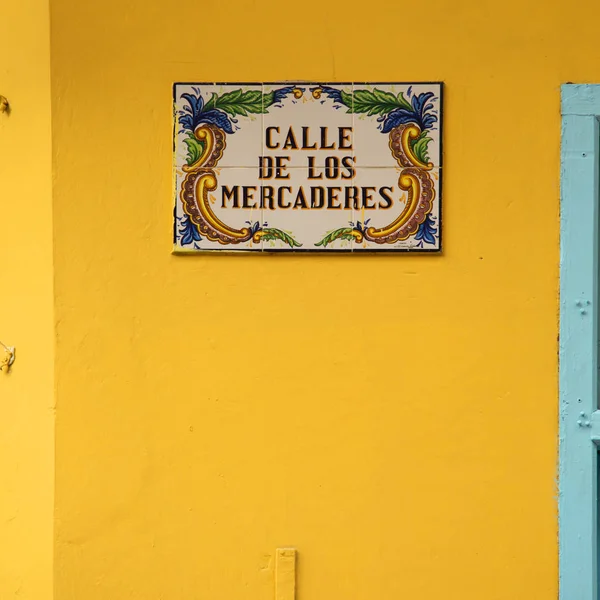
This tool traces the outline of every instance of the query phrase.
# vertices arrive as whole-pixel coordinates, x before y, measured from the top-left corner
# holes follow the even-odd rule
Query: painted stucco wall
[[[51,1],[57,359],[56,550],[56,599],[267,600],[273,598],[272,552],[281,545],[299,549],[299,599],[550,600],[557,594],[556,496],[559,131],[559,84],[566,81],[600,81],[600,51],[596,32],[600,6],[590,0],[577,4],[528,0],[401,3],[232,1],[174,3],[163,0]],[[444,253],[438,256],[222,256],[179,257],[171,256],[171,84],[175,81],[267,81],[286,79],[360,81],[445,80]]]
[[[8,98],[12,108],[10,114],[0,114],[0,302],[0,341],[16,348],[16,360],[9,375],[0,374],[0,599],[49,600],[53,595],[54,389],[54,351],[51,162],[49,3],[37,0],[0,1],[0,94]]]

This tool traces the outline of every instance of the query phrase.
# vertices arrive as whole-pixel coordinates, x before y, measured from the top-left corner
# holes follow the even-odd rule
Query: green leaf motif
[[[342,93],[342,98],[345,104],[350,107],[349,112],[358,113],[365,113],[369,116],[380,115],[385,115],[399,108],[403,108],[412,112],[413,109],[409,102],[405,99],[401,91],[396,97],[393,93],[374,88],[373,92],[367,89],[354,91],[353,95]],[[348,97],[344,99],[344,95]]]
[[[211,98],[205,105],[203,111],[204,112],[214,109],[218,109],[227,113],[231,116],[248,116],[248,114],[261,114],[264,112],[263,103],[263,95],[261,91],[255,90],[250,90],[243,92],[241,88],[230,92],[225,93],[220,96],[214,93]]]
[[[397,96],[397,101],[401,108],[405,108],[407,110],[413,112],[414,110],[413,106],[405,99],[403,93],[399,92]]]
[[[417,159],[423,163],[429,163],[428,145],[433,140],[427,136],[427,132],[423,132],[412,144],[412,149]]]
[[[315,246],[321,246],[324,248],[326,247],[334,241],[339,239],[348,241],[352,241],[355,237],[352,235],[353,229],[352,227],[344,227],[329,232],[325,235],[321,241],[315,243]]]
[[[266,113],[268,108],[273,105],[274,101],[274,91],[273,91],[263,94],[262,99],[264,109],[263,112]]]
[[[396,97],[390,92],[386,92],[382,90],[375,88],[373,91],[373,96],[379,101],[383,103],[389,103],[396,104]]]
[[[349,109],[345,112],[351,113],[352,112],[353,102],[353,95],[350,93],[345,92],[344,90],[340,90],[340,91],[341,96],[343,104]]]
[[[262,230],[264,234],[261,239],[264,241],[271,241],[278,240],[282,241],[287,244],[292,248],[296,247],[300,247],[303,245],[298,242],[290,235],[284,231],[276,228],[265,228]]]
[[[187,137],[183,140],[187,147],[188,153],[186,160],[187,164],[190,165],[194,164],[201,157],[204,150],[204,144],[197,139],[192,132],[187,131]]]

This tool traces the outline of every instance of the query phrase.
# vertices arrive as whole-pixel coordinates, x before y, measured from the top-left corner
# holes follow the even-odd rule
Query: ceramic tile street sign
[[[304,252],[439,251],[441,246],[441,117],[442,83],[350,83],[289,83],[179,84],[174,85],[175,143],[175,233],[175,252],[232,251],[263,252],[284,251]]]

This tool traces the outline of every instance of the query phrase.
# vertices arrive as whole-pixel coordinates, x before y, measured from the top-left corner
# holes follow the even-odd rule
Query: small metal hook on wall
[[[10,105],[7,98],[5,96],[1,95],[0,96],[0,113],[9,113],[10,111]]]
[[[4,357],[0,358],[0,371],[5,374],[8,373],[15,360],[15,347],[7,346],[0,341],[0,346],[4,349],[5,353]]]

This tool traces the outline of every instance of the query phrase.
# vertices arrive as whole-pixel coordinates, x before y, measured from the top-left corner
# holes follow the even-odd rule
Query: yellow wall
[[[0,317],[0,341],[17,347],[16,360],[9,375],[0,374],[0,599],[44,600],[52,598],[53,562],[54,416],[54,372],[51,171],[51,148],[49,11],[47,2],[36,0],[0,1],[0,93],[11,101],[11,115],[0,114]]]
[[[596,32],[600,8],[590,0],[578,4],[539,0],[398,2],[248,1],[175,3],[165,0],[51,0],[57,349],[56,600],[156,599],[267,600],[273,598],[270,553],[287,544],[299,549],[299,592],[301,600],[555,599],[557,591],[556,503],[559,84],[566,81],[600,81],[600,50]],[[293,80],[446,81],[443,256],[171,256],[171,84],[175,81]]]

